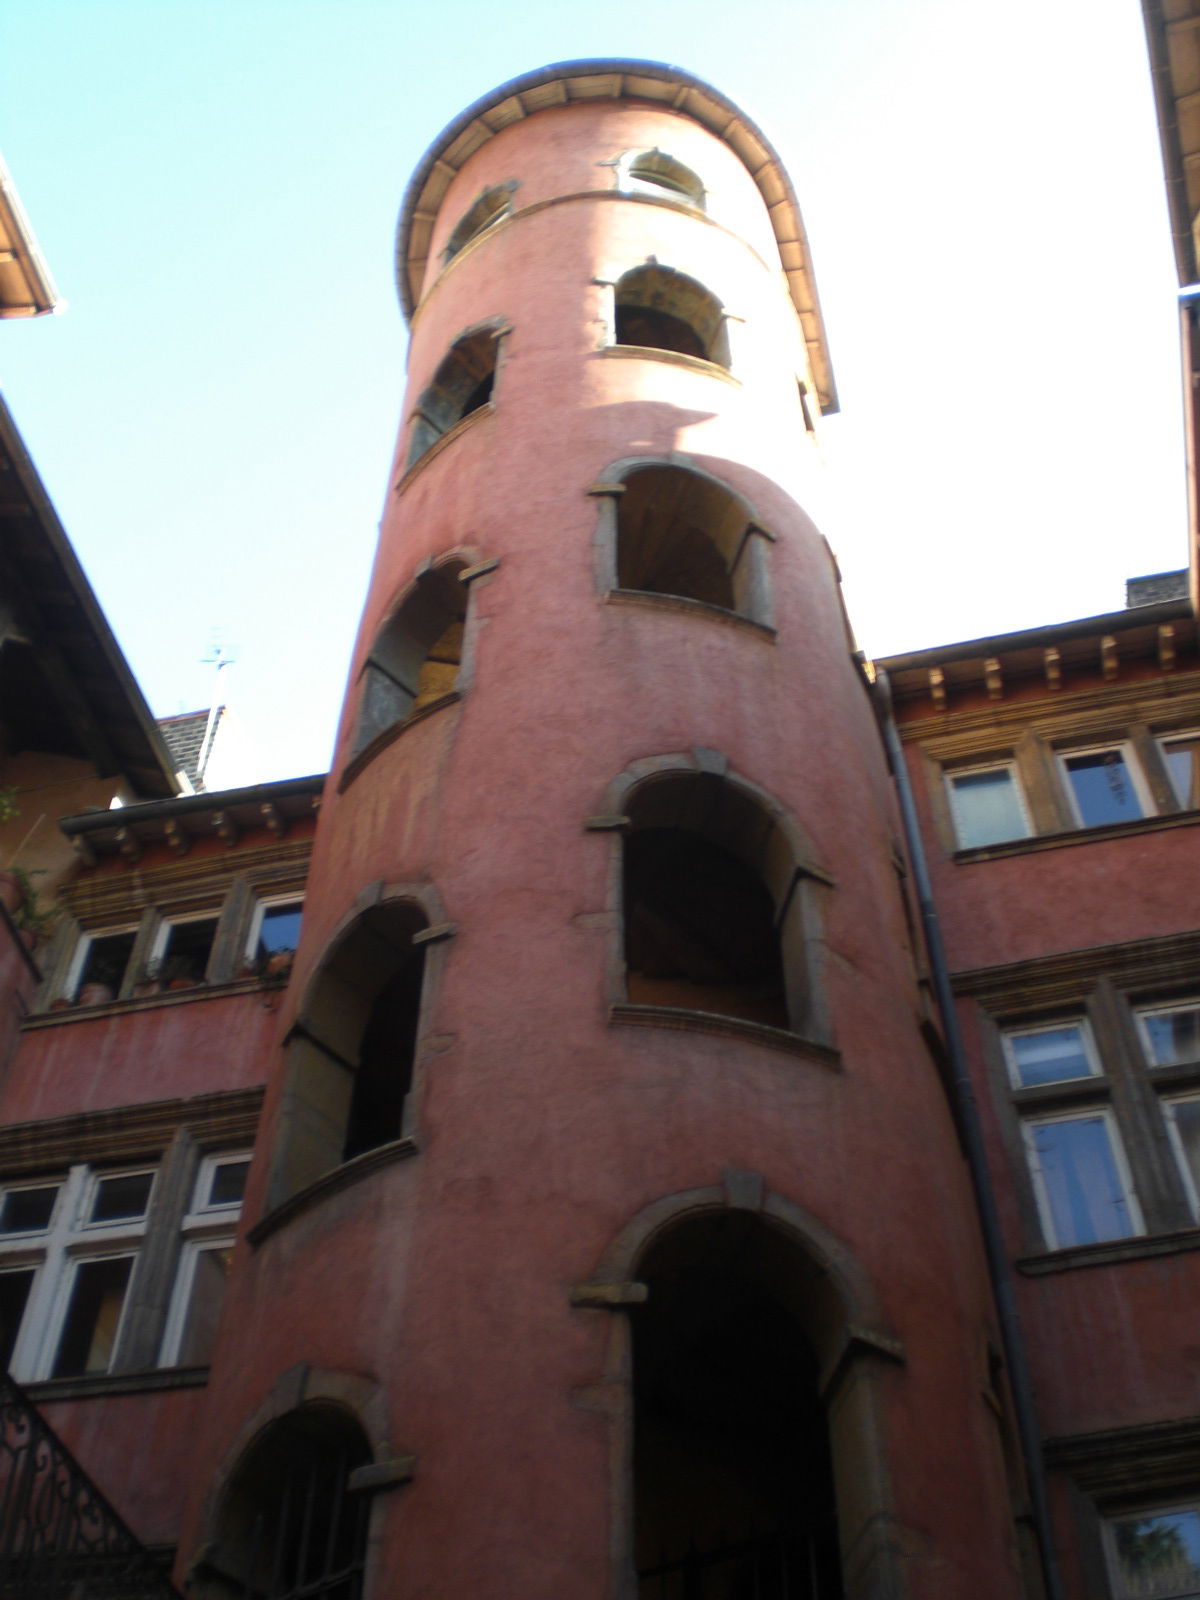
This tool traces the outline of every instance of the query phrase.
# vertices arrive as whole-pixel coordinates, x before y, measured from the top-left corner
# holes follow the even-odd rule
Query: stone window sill
[[[614,588],[606,594],[605,599],[608,604],[643,606],[658,610],[674,611],[704,617],[709,620],[748,631],[771,642],[776,639],[776,630],[732,610],[693,598],[632,589]]]
[[[401,720],[381,730],[347,763],[338,781],[337,792],[342,793],[374,759],[412,727],[448,706],[462,700],[462,692],[458,689],[452,689],[430,701]]]
[[[326,1199],[355,1185],[377,1171],[419,1154],[419,1146],[414,1138],[406,1136],[370,1150],[334,1168],[303,1189],[289,1197],[261,1218],[245,1235],[249,1243],[256,1247],[300,1215],[318,1205]]]
[[[21,1386],[28,1398],[39,1404],[61,1401],[163,1391],[206,1386],[209,1376],[209,1367],[201,1366],[160,1368],[121,1373],[105,1373],[39,1380]]]
[[[493,414],[496,408],[494,402],[488,401],[463,417],[430,445],[418,459],[407,467],[395,486],[396,493],[402,493],[425,468],[430,463],[466,432],[485,418]]]
[[[22,1022],[22,1030],[27,1031],[85,1021],[103,1017],[248,994],[267,996],[278,995],[282,985],[264,983],[261,978],[252,977],[220,983],[200,983],[176,990],[167,990],[151,995],[131,997],[90,1005],[73,1005],[52,1010],[42,1010],[29,1014]]]
[[[1098,827],[1080,828],[1021,838],[954,852],[953,859],[956,864],[968,864],[1062,847],[1082,845],[1129,836],[1192,826],[1200,822],[1200,811],[1192,811],[1142,818]]]
[[[1144,1235],[1093,1244],[1074,1246],[1021,1258],[1016,1263],[1018,1270],[1026,1276],[1037,1277],[1092,1266],[1108,1266],[1124,1262],[1184,1253],[1200,1249],[1200,1228],[1190,1228],[1154,1235]]]
[[[719,363],[680,352],[671,351],[653,347],[615,344],[599,349],[593,353],[599,357],[625,359],[641,359],[661,362],[704,375],[718,378],[737,388],[742,388],[741,380]]]
[[[682,1008],[617,1002],[610,1006],[610,1021],[619,1024],[708,1033],[742,1040],[814,1059],[833,1070],[841,1070],[841,1055],[835,1048],[784,1029],[742,1018]]]

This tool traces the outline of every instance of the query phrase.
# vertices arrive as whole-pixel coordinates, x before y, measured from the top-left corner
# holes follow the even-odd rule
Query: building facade
[[[60,808],[53,939],[38,946],[29,877],[10,886],[9,1056],[0,1089],[0,1327],[14,1380],[0,1453],[3,1592],[37,1594],[48,1565],[103,1594],[104,1562],[40,1530],[29,1487],[47,1479],[20,1439],[34,1409],[183,1593],[199,1598],[553,1596],[557,1600],[922,1600],[1200,1594],[1200,1416],[1189,1314],[1200,1236],[1200,1023],[1192,887],[1200,690],[1192,603],[1167,585],[1117,615],[870,664],[855,651],[830,551],[812,522],[819,416],[838,404],[807,247],[789,178],[759,130],[717,91],[670,66],[602,60],[551,67],[499,88],[450,124],[413,178],[401,216],[398,269],[412,335],[408,395],[332,769],[327,778],[181,796],[159,735],[125,712],[127,790],[121,810]],[[19,828],[36,791],[9,762],[57,757],[49,716],[4,730],[11,828]],[[65,707],[80,698],[70,652],[30,624],[21,633]],[[95,738],[72,757],[92,785],[116,767]]]

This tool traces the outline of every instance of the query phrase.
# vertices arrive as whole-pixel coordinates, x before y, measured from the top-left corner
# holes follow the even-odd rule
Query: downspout
[[[1037,1419],[1030,1370],[1016,1301],[1014,1284],[986,1159],[981,1122],[958,1021],[939,922],[917,819],[910,779],[895,722],[890,684],[885,671],[878,671],[875,686],[875,705],[899,802],[935,995],[951,1070],[951,1092],[976,1202],[999,1323],[1047,1600],[1065,1600],[1054,1544],[1040,1430]]]

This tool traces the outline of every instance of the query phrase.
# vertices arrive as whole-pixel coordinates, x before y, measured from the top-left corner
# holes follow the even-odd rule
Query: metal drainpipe
[[[1040,1430],[1038,1426],[1030,1372],[1009,1263],[988,1168],[978,1108],[966,1058],[908,772],[894,718],[890,684],[886,672],[879,671],[875,683],[876,708],[899,801],[935,993],[951,1068],[952,1091],[978,1211],[1008,1372],[1047,1600],[1064,1600],[1064,1591],[1054,1546]]]

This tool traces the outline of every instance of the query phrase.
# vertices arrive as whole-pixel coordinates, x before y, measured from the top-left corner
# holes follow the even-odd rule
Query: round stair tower
[[[806,514],[818,477],[817,418],[837,405],[807,249],[790,183],[764,137],[719,93],[671,66],[601,60],[548,68],[497,89],[447,128],[415,175],[401,214],[398,271],[412,336],[405,412],[314,857],[302,946],[286,996],[249,1204],[251,1235],[236,1260],[202,1448],[212,1474],[185,1552],[198,1596],[247,1579],[245,1462],[296,1412],[308,1453],[354,1421],[348,1500],[370,1509],[364,1593],[372,1600],[703,1600],[1020,1595],[987,1285],[958,1142],[926,1043],[886,766],[828,548]]]

